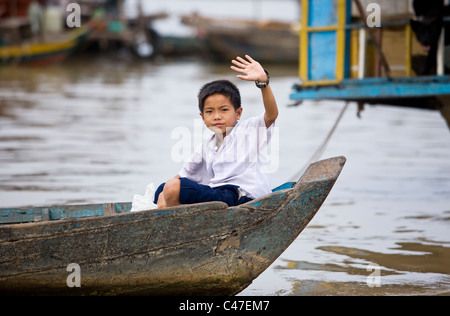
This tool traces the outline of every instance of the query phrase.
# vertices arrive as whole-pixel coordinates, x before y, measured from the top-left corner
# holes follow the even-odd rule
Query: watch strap
[[[264,73],[265,72],[267,76],[267,80],[268,81],[264,82],[255,81],[255,85],[259,88],[261,89],[265,88],[269,85],[270,77],[268,71],[264,69]]]

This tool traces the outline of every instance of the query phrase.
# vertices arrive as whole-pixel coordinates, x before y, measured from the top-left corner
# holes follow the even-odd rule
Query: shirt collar
[[[217,136],[215,133],[208,129],[211,133],[212,135],[207,137],[208,146],[210,149],[215,150],[216,150],[216,141]],[[230,133],[225,138],[223,143],[222,144],[223,147],[224,143],[229,142],[233,137],[234,139],[236,129],[239,125],[240,124],[239,119],[236,124],[232,129]]]

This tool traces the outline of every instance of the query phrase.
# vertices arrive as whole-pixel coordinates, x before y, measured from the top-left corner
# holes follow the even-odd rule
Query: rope
[[[308,166],[312,163],[317,161],[322,155],[327,146],[329,141],[334,133],[343,115],[347,109],[349,105],[348,101],[345,106],[342,109],[333,126],[322,143],[316,150],[305,165],[304,165],[302,169],[293,176],[289,181],[290,182],[296,182],[299,178],[305,171]]]

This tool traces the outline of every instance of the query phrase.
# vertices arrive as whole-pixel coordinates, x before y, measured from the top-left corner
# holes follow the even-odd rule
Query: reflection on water
[[[245,117],[262,112],[260,92],[250,83],[237,80],[227,65],[206,64],[199,61],[137,61],[123,57],[105,58],[80,56],[65,63],[43,68],[0,67],[0,207],[15,207],[55,204],[130,201],[135,193],[142,194],[149,182],[159,183],[176,174],[182,166],[171,158],[171,148],[177,141],[171,138],[172,130],[181,126],[193,129],[197,118],[196,92],[207,81],[223,78],[234,80],[241,90]],[[248,295],[450,295],[450,226],[450,133],[438,112],[378,106],[367,107],[360,120],[356,116],[356,109],[353,104],[345,114],[322,157],[345,155],[347,163],[332,192],[312,222],[272,266],[240,294]],[[274,89],[280,109],[280,116],[277,122],[280,132],[280,167],[272,176],[273,186],[280,184],[302,169],[309,158],[327,135],[343,106],[340,102],[305,102],[299,107],[288,107],[291,87],[297,80],[297,67],[265,65],[270,70]],[[369,267],[379,267],[380,287],[369,287],[366,280],[373,272]]]
[[[389,271],[399,271],[422,272],[450,274],[450,265],[446,264],[450,262],[450,249],[437,245],[417,243],[399,243],[397,248],[392,248],[396,250],[400,253],[389,254],[385,254],[359,249],[340,247],[329,246],[319,247],[316,249],[332,252],[341,255],[345,255],[351,258],[356,259],[371,260],[381,265],[386,269],[384,274],[389,274]]]
[[[417,243],[402,243],[396,248],[400,253],[387,254],[359,249],[335,246],[323,246],[316,249],[347,257],[343,265],[333,264],[320,264],[313,262],[280,260],[286,264],[274,267],[274,269],[293,269],[305,271],[316,271],[337,272],[360,277],[361,282],[331,282],[315,280],[299,280],[294,283],[292,289],[292,295],[410,295],[418,294],[423,295],[450,295],[448,279],[442,276],[450,274],[450,248],[437,245]],[[375,271],[379,271],[379,286],[370,286],[375,283],[370,277]],[[427,274],[428,280],[420,280],[419,273]],[[416,277],[420,281],[416,283],[407,282]],[[361,260],[369,264],[361,264]],[[377,265],[369,263],[375,261]],[[406,280],[400,283],[402,279]]]

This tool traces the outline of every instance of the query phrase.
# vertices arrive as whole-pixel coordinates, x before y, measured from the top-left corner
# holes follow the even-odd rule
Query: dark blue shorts
[[[187,178],[182,177],[180,180],[180,195],[179,200],[181,204],[190,204],[214,201],[220,201],[224,202],[229,206],[235,206],[253,200],[245,196],[239,197],[239,187],[234,185],[228,185],[212,188],[206,185],[199,184]],[[162,183],[158,188],[155,193],[154,203],[156,204],[160,193],[163,191],[165,183]]]

